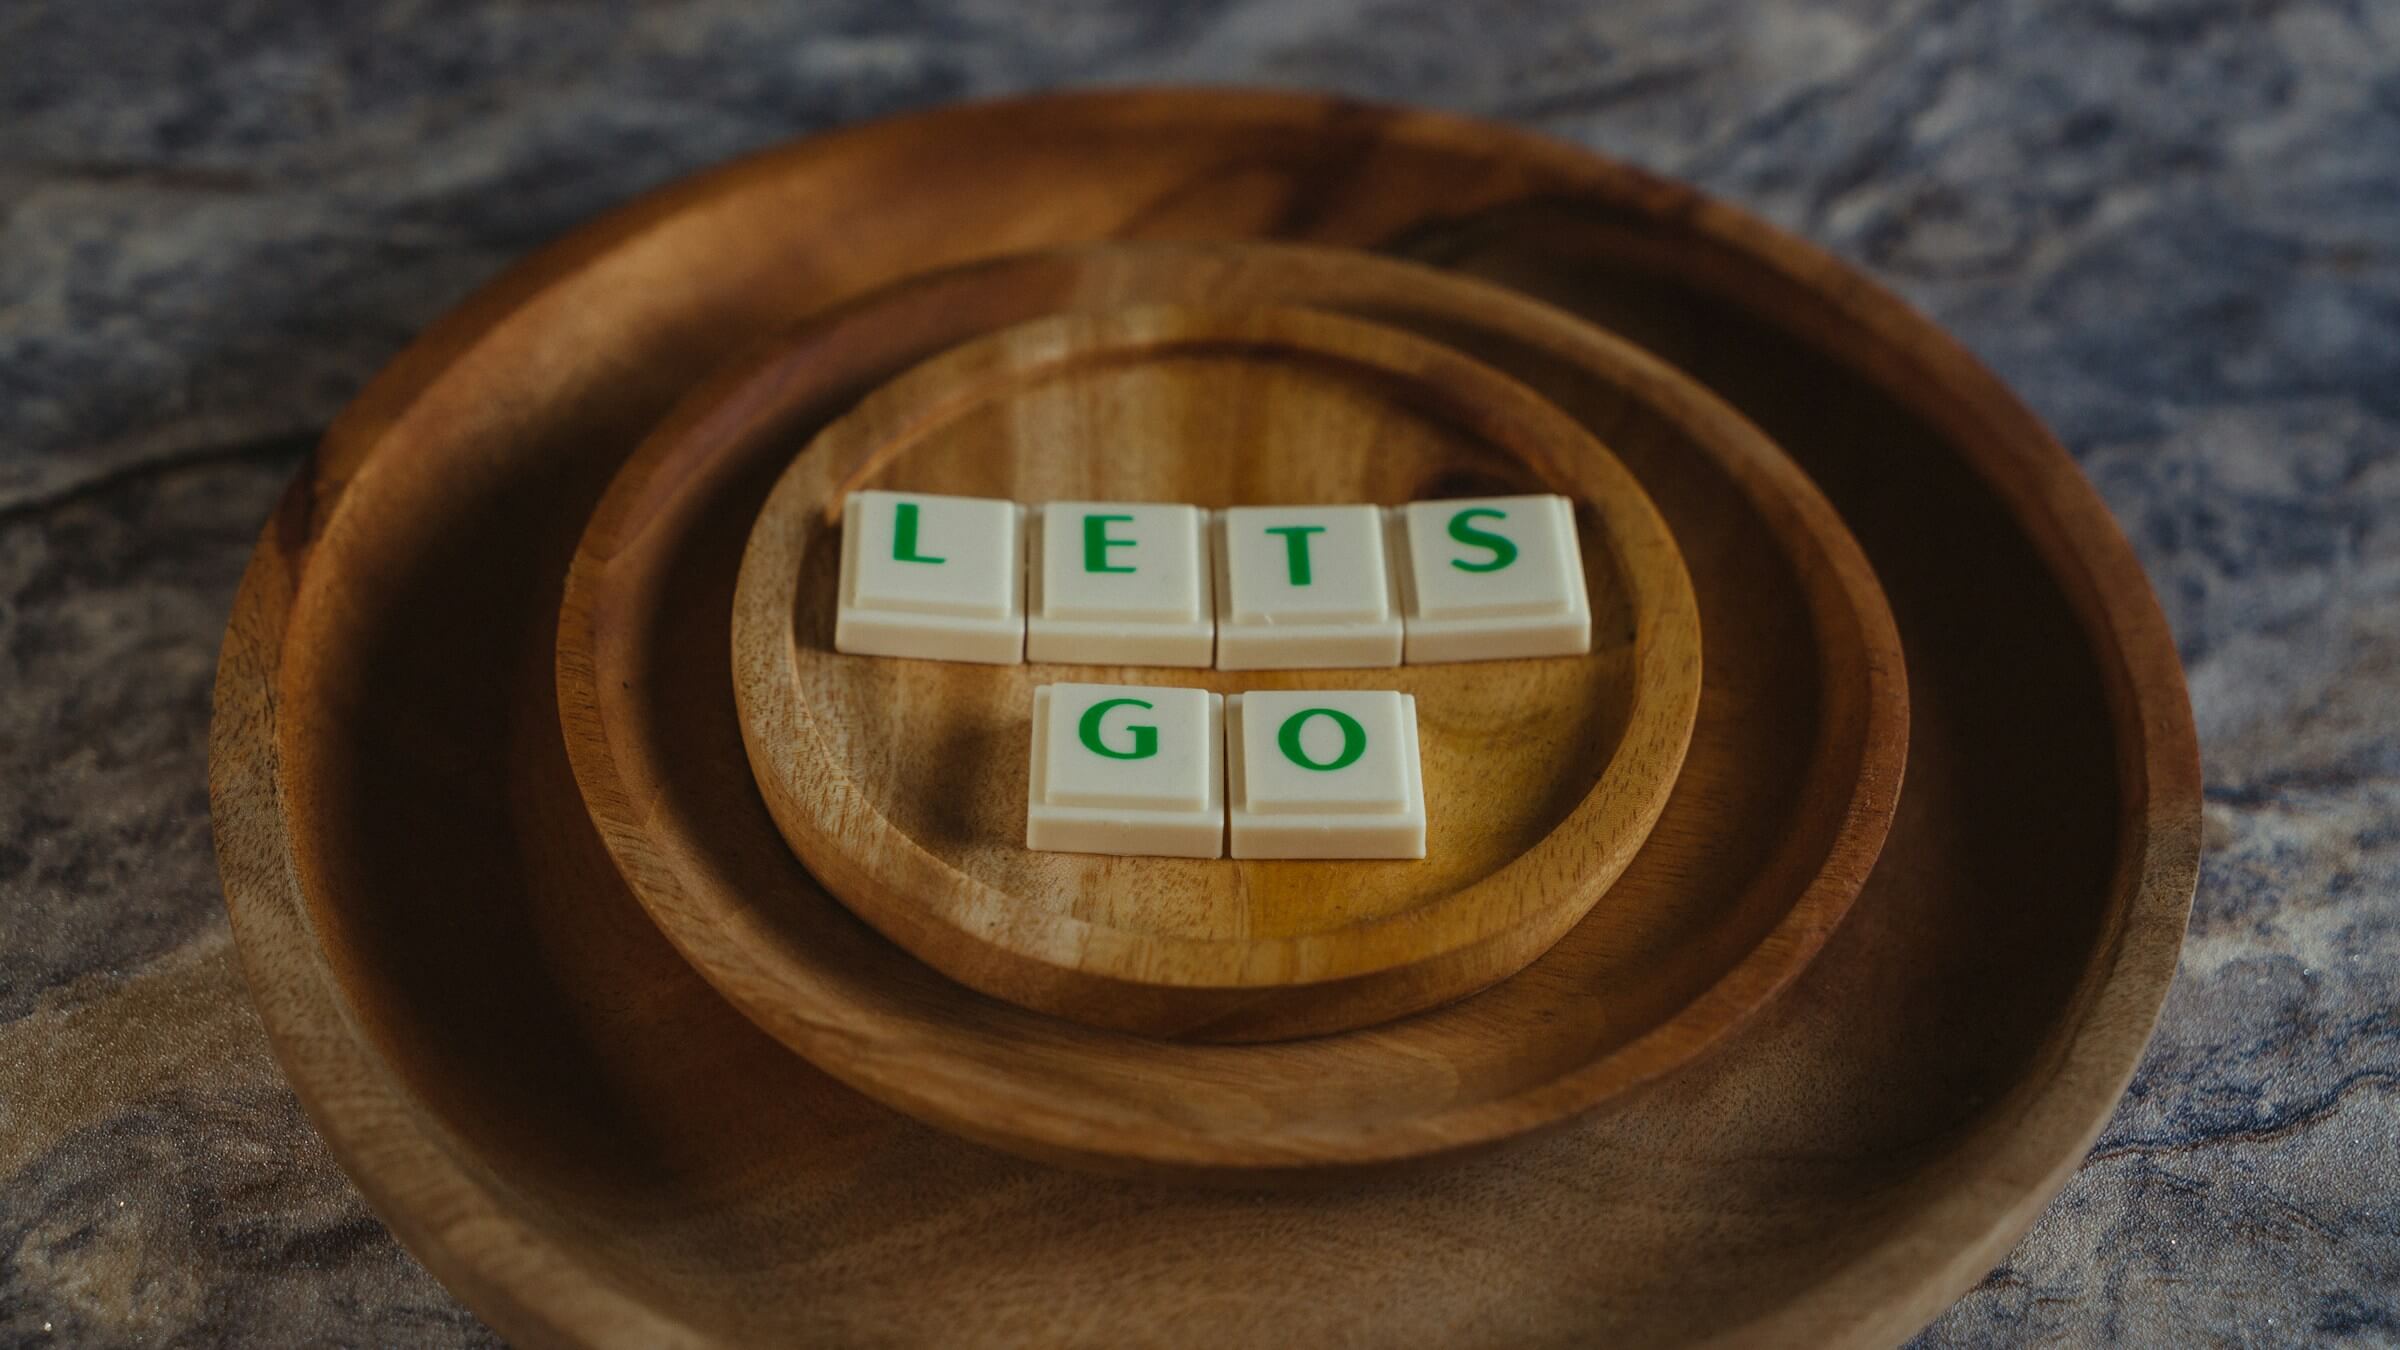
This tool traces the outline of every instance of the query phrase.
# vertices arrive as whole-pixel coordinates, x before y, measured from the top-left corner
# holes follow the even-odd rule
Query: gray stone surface
[[[2189,946],[2156,1043],[2092,1159],[2006,1264],[1924,1334],[1924,1343],[2400,1343],[2400,6],[2381,0],[1856,0],[1443,4],[1436,0],[1245,0],[1214,4],[824,3],[766,15],[715,0],[642,7],[30,2],[0,8],[0,1344],[477,1343],[489,1335],[398,1249],[324,1153],[280,1081],[233,969],[207,840],[203,757],[213,653],[240,564],[282,478],[338,407],[421,325],[528,247],[650,184],[787,135],[954,97],[1089,82],[1228,80],[1304,84],[1512,118],[1701,184],[1860,261],[1960,334],[2053,423],[2124,523],[2160,591],[2189,667],[2207,763],[2207,856]]]

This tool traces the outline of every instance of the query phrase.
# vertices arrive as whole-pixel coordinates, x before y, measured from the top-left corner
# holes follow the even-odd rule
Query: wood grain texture
[[[1681,557],[1643,491],[1588,430],[1500,372],[1400,330],[1306,310],[1148,305],[1037,318],[964,343],[897,377],[812,438],[759,512],[734,596],[734,695],[754,776],[786,840],[840,901],[920,959],[983,993],[1099,1027],[1204,1040],[1271,1040],[1350,1029],[1443,1004],[1518,971],[1586,915],[1648,836],[1681,766],[1700,692],[1699,620]],[[1228,672],[1034,664],[998,667],[847,657],[832,650],[843,496],[868,487],[1017,499],[1175,501],[1208,507],[1553,492],[1582,503],[1583,555],[1597,639],[1588,657],[1356,670]],[[1318,862],[1119,858],[1027,850],[1024,835],[1032,690],[1057,680],[1244,689],[1395,689],[1416,695],[1430,831],[1424,860]],[[736,384],[713,396],[770,420],[825,396],[816,368],[769,360],[759,385]],[[725,448],[696,409],[699,447],[662,447],[656,458],[689,465]],[[1636,933],[1658,921],[1624,897],[1594,917]],[[1037,301],[1055,293],[1055,267],[1016,272]],[[632,582],[634,592],[678,610],[698,597]],[[661,617],[601,602],[627,623],[655,632]],[[988,275],[993,304],[1008,274]]]
[[[231,915],[254,998],[299,1095],[366,1193],[415,1253],[512,1338],[532,1343],[1385,1341],[1875,1343],[1906,1335],[1988,1268],[2072,1170],[2124,1087],[2173,971],[2196,869],[2199,776],[2175,650],[2129,550],[2062,450],[1984,369],[1901,303],[1810,247],[1686,190],[1529,135],[1441,116],[1287,95],[1128,91],[947,110],[796,144],[647,197],[524,263],[429,332],[344,415],[263,535],[226,636],[212,744],[212,798]],[[1549,1134],[1429,1177],[1312,1196],[1234,1196],[1088,1178],[964,1145],[840,1087],[735,1014],[660,939],[578,806],[558,732],[553,639],[560,580],[597,498],[633,444],[708,369],[797,317],[922,269],[1028,247],[1157,236],[1300,239],[1393,251],[1503,280],[1664,351],[1765,428],[1828,493],[1877,569],[1906,643],[1912,726],[1908,793],[1859,902],[1803,978],[1710,1056]],[[1487,354],[1573,414],[1566,381]],[[856,923],[818,933],[850,956],[880,944]]]

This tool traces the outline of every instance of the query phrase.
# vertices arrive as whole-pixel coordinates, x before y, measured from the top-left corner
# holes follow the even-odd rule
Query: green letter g
[[[1129,696],[1100,701],[1090,706],[1081,717],[1078,727],[1078,737],[1086,748],[1103,757],[1121,760],[1137,760],[1157,755],[1159,733],[1154,725],[1141,724],[1128,726],[1131,737],[1131,749],[1125,750],[1113,749],[1100,740],[1101,721],[1104,715],[1116,706],[1129,705],[1151,710],[1155,705]]]

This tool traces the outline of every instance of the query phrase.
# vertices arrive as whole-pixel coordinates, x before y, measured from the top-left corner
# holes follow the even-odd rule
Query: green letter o
[[[1311,770],[1329,772],[1344,768],[1359,759],[1366,749],[1367,739],[1363,726],[1353,717],[1337,709],[1318,707],[1297,712],[1285,720],[1278,732],[1278,744],[1284,755],[1294,763]],[[1308,759],[1301,741],[1301,729],[1308,719],[1317,716],[1325,716],[1333,719],[1343,734],[1342,751],[1330,762],[1321,763]]]

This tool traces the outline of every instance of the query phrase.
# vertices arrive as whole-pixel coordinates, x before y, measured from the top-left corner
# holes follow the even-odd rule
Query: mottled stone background
[[[1806,0],[1802,3],[1273,0],[1196,4],[826,2],[771,16],[714,0],[646,6],[16,2],[0,7],[0,1344],[467,1343],[489,1336],[390,1240],[316,1142],[268,1056],[233,965],[208,842],[203,757],[211,666],[240,565],[281,481],[336,410],[420,326],[527,249],[639,190],[740,151],[851,119],[965,96],[1085,82],[1238,80],[1313,85],[1514,119],[1698,183],[1854,258],[1948,324],[2048,417],[2114,507],[2156,582],[2187,660],[2207,759],[2207,855],[2189,945],[2157,1042],[2093,1158],[2008,1263],[1926,1333],[1926,1342],[2400,1343],[2400,4],[2389,0]]]

